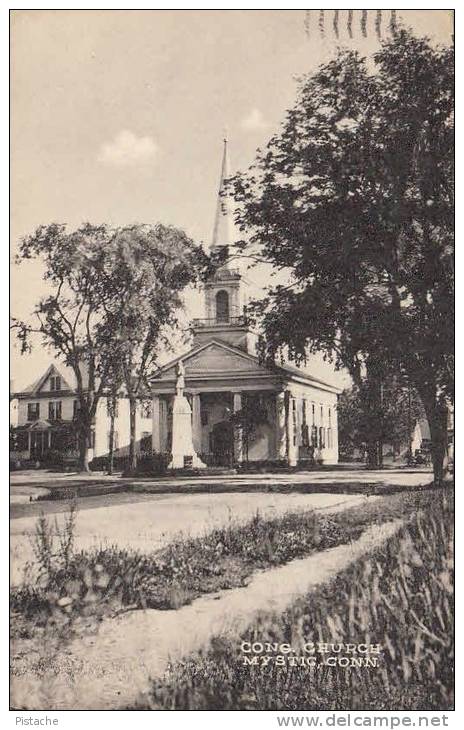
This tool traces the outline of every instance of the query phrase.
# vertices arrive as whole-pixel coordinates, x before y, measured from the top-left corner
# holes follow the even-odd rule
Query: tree
[[[78,411],[75,419],[79,448],[79,470],[88,471],[88,449],[91,445],[92,429],[98,404],[107,386],[111,369],[111,355],[113,351],[113,334],[109,328],[106,313],[106,306],[110,281],[105,266],[105,258],[113,239],[113,232],[106,226],[96,226],[85,224],[75,231],[68,233],[64,224],[51,224],[47,226],[41,226],[31,235],[24,237],[20,243],[17,262],[34,258],[43,264],[45,281],[50,293],[39,300],[29,322],[14,320],[13,326],[21,343],[21,350],[23,354],[31,350],[34,335],[38,335],[45,347],[53,349],[74,372],[78,402]]]
[[[344,390],[339,397],[338,402],[339,443],[341,452],[350,453],[355,449],[367,450],[367,444],[375,438],[378,457],[378,463],[382,463],[383,444],[387,443],[393,446],[395,453],[399,453],[404,444],[410,445],[413,432],[417,421],[424,417],[424,410],[415,390],[395,376],[390,376],[382,383],[382,395],[380,407],[373,418],[369,404],[365,401],[369,396],[369,389],[364,382],[361,386],[354,385]]]
[[[154,226],[138,225],[119,229],[115,232],[112,246],[107,256],[106,265],[111,274],[111,295],[107,309],[108,323],[116,339],[114,358],[120,370],[129,401],[130,419],[129,470],[134,471],[137,466],[136,439],[138,406],[149,391],[149,380],[156,367],[160,351],[169,349],[182,305],[182,292],[188,285],[193,284],[209,270],[209,260],[200,247],[196,245],[181,231],[172,227],[159,224]]]
[[[235,441],[242,440],[245,450],[246,463],[249,461],[249,447],[260,426],[269,423],[269,417],[265,402],[262,398],[250,396],[243,396],[244,401],[241,409],[231,414],[230,421],[234,430]]]
[[[79,406],[76,421],[79,446],[79,469],[88,470],[88,449],[91,444],[92,430],[99,400],[111,392],[112,384],[123,379],[130,402],[131,416],[131,464],[135,462],[135,422],[136,400],[147,381],[149,370],[162,343],[163,327],[176,323],[174,308],[180,304],[179,293],[195,276],[205,256],[180,230],[162,226],[139,226],[114,230],[104,226],[85,225],[68,234],[64,225],[40,226],[35,233],[22,239],[19,250],[18,262],[27,259],[39,259],[44,265],[44,278],[52,292],[36,304],[32,322],[14,321],[13,325],[21,342],[22,352],[30,350],[34,333],[40,336],[44,345],[54,349],[74,372]]]
[[[273,137],[247,173],[237,175],[231,183],[237,204],[236,221],[248,239],[240,246],[290,276],[290,284],[270,287],[264,300],[256,304],[255,313],[261,317],[265,338],[261,341],[262,356],[272,361],[284,347],[295,362],[304,361],[310,351],[322,350],[340,366],[347,367],[356,385],[368,384],[372,418],[380,406],[381,382],[392,369],[406,374],[420,395],[431,429],[435,481],[440,481],[446,472],[446,428],[447,402],[453,397],[453,189],[453,77],[452,48],[436,48],[402,29],[377,52],[369,63],[355,52],[340,51],[335,59],[301,80],[298,100],[288,113],[280,133]]]

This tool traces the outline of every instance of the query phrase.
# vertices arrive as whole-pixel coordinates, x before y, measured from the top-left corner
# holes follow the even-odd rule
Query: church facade
[[[245,313],[248,296],[248,282],[239,269],[233,268],[225,255],[231,242],[230,208],[222,186],[227,176],[227,145],[224,141],[224,151],[211,253],[220,253],[226,262],[203,287],[204,318],[192,321],[193,344],[190,350],[169,362],[157,372],[152,381],[153,417],[152,445],[154,453],[171,454],[178,451],[176,466],[209,465],[229,466],[242,462],[279,462],[294,466],[300,463],[336,464],[338,460],[337,387],[293,366],[285,365],[266,367],[259,361],[256,351],[257,336],[249,329]],[[179,414],[179,397],[183,398],[190,415],[187,419],[191,433],[186,440],[193,444],[183,458],[178,439],[180,418],[186,419],[186,413]],[[179,371],[183,382],[179,390]]]

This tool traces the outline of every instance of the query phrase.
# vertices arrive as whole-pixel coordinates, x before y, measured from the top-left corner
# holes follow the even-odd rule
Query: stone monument
[[[168,467],[170,469],[178,469],[186,467],[197,468],[205,468],[205,464],[201,461],[196,452],[193,445],[192,428],[192,413],[190,405],[184,394],[185,382],[185,369],[181,359],[177,365],[176,394],[173,401],[172,444],[172,459]]]

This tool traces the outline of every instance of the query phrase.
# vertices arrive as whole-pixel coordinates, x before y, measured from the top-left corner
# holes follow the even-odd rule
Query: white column
[[[285,393],[281,392],[276,395],[276,455],[278,459],[283,460],[287,458],[286,435],[286,416]]]
[[[335,463],[338,463],[339,457],[338,431],[338,403],[336,402],[332,409],[332,428],[333,450],[333,456]]]
[[[158,395],[153,395],[152,402],[152,449],[154,453],[161,453],[161,445],[160,422],[160,399]]]
[[[241,462],[243,458],[243,442],[241,429],[235,429],[236,433],[234,435],[235,460],[238,462]],[[233,412],[236,413],[242,409],[242,393],[233,393]]]
[[[195,450],[197,454],[201,453],[202,449],[202,435],[201,412],[201,405],[200,394],[193,394],[192,399],[192,429],[193,443]]]

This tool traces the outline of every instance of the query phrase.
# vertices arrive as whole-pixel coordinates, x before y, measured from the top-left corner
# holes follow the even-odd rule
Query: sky
[[[327,10],[325,39],[318,38],[316,10],[309,15],[309,37],[304,10],[128,11],[12,10],[11,33],[11,250],[13,258],[20,238],[42,224],[61,222],[73,229],[85,221],[115,225],[162,222],[183,228],[195,241],[211,242],[224,132],[228,134],[231,171],[246,169],[252,163],[257,148],[264,146],[296,99],[296,77],[311,71],[337,51]],[[45,289],[38,267],[30,263],[11,267],[11,311],[14,316],[26,318]],[[397,11],[399,18],[420,34],[428,34],[437,42],[451,42],[452,16],[448,10]],[[16,390],[26,386],[44,371],[52,358],[39,347],[25,357],[13,346],[11,370]],[[369,54],[379,46],[373,28],[373,12],[368,15],[368,39],[361,37],[359,11],[355,11],[353,42],[345,37],[343,17],[344,11],[340,11],[341,42]],[[193,316],[201,316],[201,301],[194,295],[186,303]],[[313,374],[322,375],[324,367],[316,357]],[[260,273],[250,272],[256,286],[261,286]]]

